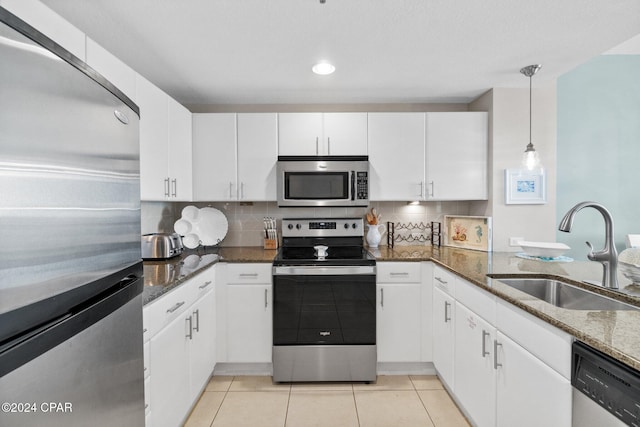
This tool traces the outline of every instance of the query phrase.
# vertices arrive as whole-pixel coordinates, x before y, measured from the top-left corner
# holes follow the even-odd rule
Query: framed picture
[[[505,169],[505,204],[544,204],[547,202],[546,197],[546,183],[544,169],[539,169],[531,171],[526,169]]]
[[[490,252],[492,249],[492,221],[491,217],[475,216],[444,216],[444,245],[449,246]]]

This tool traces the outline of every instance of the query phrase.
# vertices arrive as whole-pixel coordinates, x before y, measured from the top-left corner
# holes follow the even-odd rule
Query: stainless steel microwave
[[[277,190],[278,206],[289,207],[367,207],[369,203],[369,164],[367,156],[279,156],[277,164]]]

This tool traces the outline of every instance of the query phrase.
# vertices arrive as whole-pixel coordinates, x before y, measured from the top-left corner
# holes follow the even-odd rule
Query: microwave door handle
[[[351,200],[354,201],[355,199],[355,171],[351,171]]]

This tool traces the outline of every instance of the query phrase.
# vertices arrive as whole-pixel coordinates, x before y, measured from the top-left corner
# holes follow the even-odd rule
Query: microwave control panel
[[[368,199],[368,172],[364,171],[359,171],[355,173],[357,174],[356,183],[356,195],[358,200],[364,200]]]

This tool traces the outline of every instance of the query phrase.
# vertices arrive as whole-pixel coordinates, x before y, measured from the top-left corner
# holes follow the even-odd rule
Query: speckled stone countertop
[[[410,262],[431,261],[460,276],[468,281],[574,336],[579,340],[635,368],[640,370],[640,311],[569,310],[556,307],[501,283],[495,279],[525,275],[561,279],[582,288],[640,306],[640,289],[623,276],[618,275],[622,294],[584,283],[584,281],[601,281],[602,266],[595,262],[548,262],[518,258],[515,253],[499,252],[489,253],[448,247],[414,246],[398,246],[392,248],[384,247],[369,250],[379,262],[392,261]],[[145,290],[143,294],[145,304],[176,287],[192,276],[218,262],[271,263],[276,254],[277,250],[265,250],[260,247],[222,247],[187,251],[180,256],[169,260],[145,262]]]
[[[380,261],[431,261],[455,273],[470,282],[572,335],[581,341],[635,368],[640,370],[640,311],[573,310],[560,308],[540,300],[501,283],[496,279],[518,276],[542,277],[560,279],[585,289],[635,305],[640,306],[640,287],[631,284],[630,280],[619,274],[620,292],[615,292],[584,283],[584,281],[602,281],[602,266],[595,262],[548,262],[518,258],[515,253],[490,253],[446,247],[416,246],[398,246],[394,248],[383,247],[370,251]]]
[[[179,256],[173,258],[162,260],[144,261],[144,276],[143,305],[149,303],[180,285],[196,274],[205,270],[218,262],[254,263],[259,262],[271,263],[278,250],[265,250],[260,247],[231,247],[227,248],[205,247],[194,250],[186,250]]]

